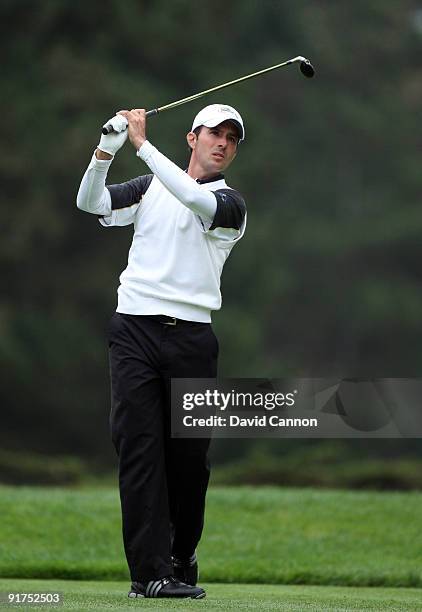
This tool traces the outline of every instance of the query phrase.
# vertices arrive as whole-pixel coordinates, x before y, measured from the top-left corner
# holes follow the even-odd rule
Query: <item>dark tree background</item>
[[[243,192],[248,206],[247,234],[231,255],[223,276],[223,309],[213,317],[221,348],[220,374],[224,376],[320,376],[421,377],[422,371],[421,172],[422,4],[409,0],[392,3],[378,1],[221,1],[109,0],[81,3],[64,0],[3,0],[1,4],[2,107],[0,166],[2,205],[0,267],[3,288],[0,300],[0,341],[1,447],[5,451],[81,456],[91,465],[109,467],[114,460],[108,436],[109,389],[105,330],[115,306],[119,274],[125,266],[132,228],[105,230],[95,218],[76,210],[75,197],[83,173],[97,143],[101,124],[119,108],[155,107],[301,54],[312,59],[318,74],[312,82],[301,77],[295,66],[277,71],[149,120],[148,138],[181,167],[186,163],[185,135],[196,112],[206,104],[222,101],[237,107],[245,119],[247,138],[227,175],[228,183]],[[128,144],[114,162],[108,179],[117,183],[148,171]],[[395,455],[422,454],[419,441],[366,442],[353,445],[357,452]],[[224,444],[216,445],[217,461],[233,455]],[[254,443],[231,445],[240,454]],[[284,448],[289,449],[300,443],[290,441]]]

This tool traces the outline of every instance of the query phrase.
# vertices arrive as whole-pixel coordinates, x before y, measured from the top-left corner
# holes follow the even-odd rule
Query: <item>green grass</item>
[[[204,584],[208,596],[201,601],[183,600],[131,600],[127,599],[128,582],[87,582],[65,581],[0,580],[0,592],[60,592],[63,603],[60,607],[46,606],[25,606],[25,610],[29,609],[47,612],[54,610],[105,610],[109,609],[126,611],[143,610],[201,610],[205,612],[254,610],[265,611],[279,610],[300,612],[308,610],[325,612],[329,610],[344,611],[358,610],[387,611],[421,611],[421,591],[414,589],[370,588],[307,586],[251,585],[238,585]],[[10,610],[19,608],[8,606],[0,609]]]
[[[199,553],[202,579],[207,582],[409,587],[422,587],[422,493],[389,493],[260,488],[211,488],[209,492],[205,531]],[[128,575],[121,541],[120,508],[117,489],[78,490],[0,487],[0,576],[7,578],[43,578],[126,580]]]

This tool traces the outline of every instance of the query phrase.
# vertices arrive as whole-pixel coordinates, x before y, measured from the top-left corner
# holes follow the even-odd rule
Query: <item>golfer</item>
[[[117,310],[109,324],[109,347],[112,399],[110,422],[112,440],[119,458],[119,481],[125,551],[132,581],[129,597],[188,597],[199,600],[206,592],[196,585],[198,576],[196,549],[203,530],[205,499],[209,479],[208,440],[171,438],[170,378],[215,378],[217,371],[218,343],[211,326],[211,311],[221,308],[220,279],[223,266],[232,248],[245,232],[246,208],[242,195],[227,185],[222,172],[230,165],[245,134],[242,118],[235,108],[213,103],[198,113],[186,138],[191,154],[187,170],[183,171],[159,151],[146,137],[146,114],[144,109],[122,110],[110,121],[115,131],[103,135],[82,180],[77,197],[77,208],[96,215],[104,227],[134,225],[134,234],[126,268],[120,277]],[[108,169],[128,136],[139,158],[151,171],[124,183],[105,186]]]

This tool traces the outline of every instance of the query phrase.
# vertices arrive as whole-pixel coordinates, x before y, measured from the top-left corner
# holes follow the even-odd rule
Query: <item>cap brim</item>
[[[230,115],[226,116],[227,117],[222,117],[221,112],[215,119],[211,119],[201,124],[209,128],[215,127],[226,121],[229,121],[235,125],[238,131],[239,140],[244,140],[244,131],[242,126],[239,121],[235,119]]]

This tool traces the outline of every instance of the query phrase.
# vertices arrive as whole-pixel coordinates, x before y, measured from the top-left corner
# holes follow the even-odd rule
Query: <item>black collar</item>
[[[220,173],[220,174],[217,175],[211,178],[205,179],[196,179],[196,182],[199,184],[204,184],[220,180],[224,179],[224,175]]]
[[[221,173],[220,173],[215,176],[211,178],[205,179],[195,179],[195,181],[199,184],[204,184],[217,181],[219,180],[223,180],[224,179],[224,175]],[[188,169],[185,169],[185,173],[187,173]]]

